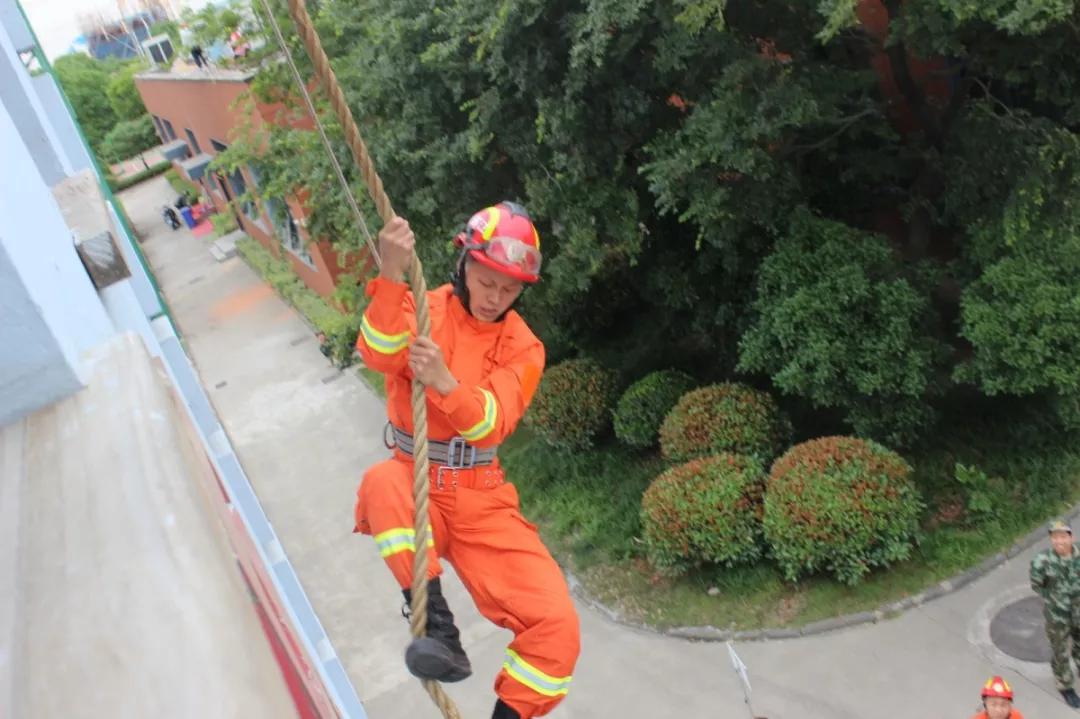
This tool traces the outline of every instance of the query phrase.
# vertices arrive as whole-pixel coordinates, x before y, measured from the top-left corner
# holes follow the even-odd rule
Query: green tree
[[[1080,141],[1075,135],[1058,130],[1034,153],[1036,160],[1012,190],[1001,216],[980,225],[977,245],[984,248],[977,277],[965,290],[962,298],[961,335],[972,344],[973,355],[956,369],[957,378],[976,383],[987,394],[1008,393],[1022,395],[1047,392],[1059,395],[1080,395],[1080,298]]]
[[[241,14],[231,7],[219,7],[213,4],[209,4],[197,11],[185,7],[181,14],[181,18],[192,30],[194,42],[205,47],[212,45],[216,42],[227,40],[232,32],[241,26],[243,19]]]
[[[181,37],[179,23],[174,20],[164,20],[150,25],[150,32],[151,36],[166,34],[170,37],[174,50],[179,50],[181,46]]]
[[[817,407],[840,408],[852,426],[863,435],[902,445],[917,437],[929,422],[934,390],[934,372],[946,353],[925,329],[935,322],[926,295],[905,278],[897,258],[883,237],[865,234],[839,223],[819,218],[804,210],[794,213],[790,227],[760,268],[755,308],[759,318],[742,337],[740,368],[768,374],[781,392],[807,398]]]
[[[115,162],[130,158],[159,144],[160,140],[156,134],[151,118],[147,113],[134,120],[128,120],[117,123],[105,136],[99,148],[99,152],[104,159],[109,162]]]
[[[106,95],[116,117],[122,121],[135,120],[146,114],[147,110],[137,89],[134,79],[135,75],[146,68],[140,61],[133,61],[126,64],[111,75],[106,86]]]
[[[117,121],[117,117],[104,90],[109,83],[109,71],[105,64],[81,54],[73,54],[60,57],[55,61],[54,66],[58,79],[76,114],[78,120],[92,147],[97,147]]]
[[[859,432],[901,444],[928,432],[937,410],[966,391],[1055,399],[1060,407],[1076,407],[1076,319],[1071,302],[1080,289],[1075,257],[1076,130],[1080,120],[1080,13],[1076,1],[882,0],[883,13],[864,26],[856,0],[792,3],[781,0],[459,0],[433,5],[419,0],[324,0],[311,12],[397,210],[413,223],[432,282],[443,278],[453,252],[449,240],[472,210],[504,198],[524,201],[539,219],[545,257],[544,282],[527,292],[523,308],[546,342],[553,360],[584,351],[638,378],[676,355],[704,381],[728,377],[739,368],[826,415],[836,412]],[[326,163],[311,132],[279,128],[261,155],[277,189],[311,186],[312,225],[347,249],[359,245]],[[296,107],[291,81],[281,64],[266,64],[256,84],[260,97]],[[347,167],[351,165],[332,121],[330,128]]]

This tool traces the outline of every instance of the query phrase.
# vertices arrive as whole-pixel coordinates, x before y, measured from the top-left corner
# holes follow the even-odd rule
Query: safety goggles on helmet
[[[455,238],[455,244],[467,253],[471,259],[492,269],[527,283],[537,283],[542,262],[538,233],[524,208],[509,202],[504,202],[475,213],[466,224],[465,230]]]
[[[542,256],[538,249],[514,237],[496,236],[479,246],[469,248],[482,252],[486,258],[502,266],[516,269],[528,275],[538,275],[542,264]]]

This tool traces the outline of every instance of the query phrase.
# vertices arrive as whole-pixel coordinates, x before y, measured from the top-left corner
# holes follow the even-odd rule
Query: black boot
[[[425,637],[414,639],[406,649],[405,658],[407,667],[415,677],[447,683],[461,681],[471,675],[471,664],[460,642],[460,634],[454,622],[454,618],[442,594],[440,578],[436,578],[428,581],[428,612]],[[407,589],[402,591],[407,604],[411,603],[411,591]]]
[[[1060,692],[1065,702],[1072,708],[1080,708],[1080,698],[1072,687]]]
[[[496,702],[492,718],[493,719],[521,719],[520,715],[514,710],[507,705],[500,699]]]

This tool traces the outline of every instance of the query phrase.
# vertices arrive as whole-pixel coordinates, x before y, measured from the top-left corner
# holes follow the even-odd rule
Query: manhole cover
[[[1033,596],[1012,603],[1002,608],[993,619],[990,626],[990,637],[996,647],[1012,657],[1026,661],[1044,663],[1050,661],[1051,651],[1046,637],[1043,613],[1043,603],[1041,597]]]

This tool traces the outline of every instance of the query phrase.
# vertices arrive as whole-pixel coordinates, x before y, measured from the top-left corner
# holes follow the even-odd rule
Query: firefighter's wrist
[[[459,384],[457,380],[447,371],[444,376],[439,377],[437,381],[432,386],[438,394],[444,397],[453,392]]]
[[[384,263],[378,275],[385,280],[395,283],[401,283],[403,280],[404,270],[396,267],[391,267],[389,263]]]

